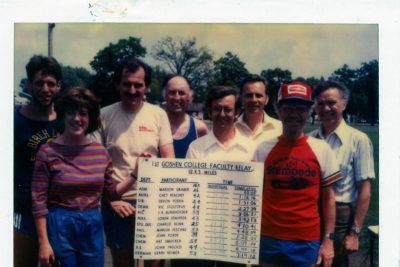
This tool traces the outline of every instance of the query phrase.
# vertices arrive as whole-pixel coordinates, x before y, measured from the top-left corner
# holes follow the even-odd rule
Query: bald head
[[[192,100],[192,91],[188,82],[184,77],[180,76],[175,76],[168,79],[164,82],[164,98],[166,102],[166,108],[167,112],[174,113],[185,113],[188,107]]]

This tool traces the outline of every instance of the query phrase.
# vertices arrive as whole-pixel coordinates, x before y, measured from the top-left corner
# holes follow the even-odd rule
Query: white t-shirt
[[[172,136],[168,118],[166,113],[163,109],[145,102],[139,111],[135,113],[128,112],[122,109],[122,103],[118,102],[106,107],[101,110],[101,116],[103,125],[101,129],[94,134],[96,140],[101,142],[106,148],[112,160],[115,174],[114,176],[116,180],[121,181],[125,179],[133,171],[137,157],[141,152],[147,152],[156,157],[158,156],[159,148],[161,146],[172,143]],[[135,185],[121,197],[125,200],[136,199],[136,185]]]

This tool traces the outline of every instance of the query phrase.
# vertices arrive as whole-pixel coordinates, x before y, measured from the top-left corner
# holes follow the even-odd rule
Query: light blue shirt
[[[326,141],[330,146],[334,152],[338,161],[340,164],[340,168],[343,178],[335,184],[336,202],[352,203],[356,201],[358,197],[357,182],[358,182],[368,179],[375,179],[373,152],[373,147],[370,140],[366,134],[352,127],[348,126],[344,120],[342,120],[338,127],[325,138],[322,133],[322,128],[312,131],[310,135]]]

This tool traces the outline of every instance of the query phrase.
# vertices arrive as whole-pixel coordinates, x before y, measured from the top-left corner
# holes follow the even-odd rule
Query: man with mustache
[[[126,58],[119,64],[114,74],[114,82],[122,100],[106,107],[101,110],[103,126],[95,135],[96,139],[104,144],[112,160],[116,180],[121,181],[133,171],[138,156],[144,152],[156,157],[160,155],[164,158],[174,158],[171,130],[165,110],[144,101],[145,94],[150,86],[152,68],[137,58]],[[111,250],[114,267],[131,267],[134,263],[133,255],[134,233],[135,222],[134,217],[137,193],[136,184],[133,189],[122,195],[122,200],[109,203],[104,200],[103,207],[104,224],[107,244]],[[152,262],[146,261],[146,265]]]
[[[258,144],[266,140],[277,136],[282,133],[282,125],[280,121],[268,116],[264,110],[264,108],[267,104],[269,100],[268,91],[268,84],[264,78],[256,74],[252,74],[245,78],[240,85],[240,97],[244,112],[239,117],[236,123],[236,128],[244,135],[253,140]]]
[[[60,90],[62,73],[61,68],[56,59],[39,55],[34,55],[29,61],[26,66],[27,76],[27,88],[30,92],[32,97],[29,103],[23,106],[17,106],[14,111],[14,266],[21,267],[37,267],[38,263],[38,251],[39,247],[34,219],[32,215],[31,183],[33,170],[37,152],[40,146],[56,136],[54,128],[56,113],[53,106],[54,95]]]
[[[370,140],[367,135],[354,128],[347,125],[343,118],[343,113],[347,105],[350,93],[344,84],[331,80],[318,85],[313,93],[316,103],[315,109],[318,116],[322,123],[321,128],[312,132],[311,135],[326,141],[333,150],[340,165],[341,171],[344,179],[335,184],[336,202],[335,251],[334,266],[353,266],[357,265],[357,256],[354,252],[359,251],[359,237],[361,229],[369,208],[371,189],[370,180],[375,178],[373,154],[373,148]]]
[[[322,261],[324,266],[331,266],[333,255],[333,236],[335,216],[335,198],[333,184],[342,178],[332,149],[324,142],[304,134],[304,127],[310,116],[311,107],[313,103],[311,96],[311,87],[301,82],[293,82],[288,84],[282,84],[278,94],[276,109],[283,126],[283,134],[278,137],[265,141],[257,147],[254,157],[255,161],[264,162],[265,166],[260,249],[260,266],[314,266]],[[323,234],[321,243],[319,204],[321,196],[321,212],[323,220]]]

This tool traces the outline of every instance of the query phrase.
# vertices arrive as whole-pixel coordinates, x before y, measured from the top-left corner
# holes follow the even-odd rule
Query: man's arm
[[[173,145],[171,142],[170,144],[166,144],[162,146],[159,147],[161,157],[164,158],[175,158],[175,155]]]
[[[324,235],[331,233],[334,233],[336,212],[335,195],[333,185],[328,185],[330,186],[323,187],[321,191],[322,209],[322,214],[324,226],[323,229],[323,237],[322,241],[318,255],[318,260],[317,264],[320,264],[322,260],[322,266],[326,267],[330,267],[332,265],[332,261],[334,256],[333,241]]]
[[[363,225],[363,223],[368,211],[370,202],[370,195],[371,189],[370,180],[364,180],[357,183],[358,191],[358,198],[356,203],[354,220],[353,225],[354,226],[361,229]],[[359,248],[359,235],[353,232],[351,232],[345,236],[343,243],[344,249],[349,252],[357,251]]]
[[[194,120],[197,132],[197,136],[200,137],[206,135],[209,131],[209,130],[207,126],[204,121],[194,118]]]

